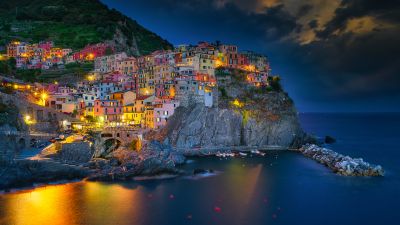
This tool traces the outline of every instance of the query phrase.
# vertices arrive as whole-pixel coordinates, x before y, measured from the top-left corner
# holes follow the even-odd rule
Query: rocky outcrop
[[[85,177],[88,175],[89,171],[83,168],[79,167],[65,165],[48,160],[21,160],[15,161],[12,165],[4,166],[0,166],[0,190],[11,188],[15,188],[31,186],[36,183],[45,183],[63,180],[67,180],[80,179]]]
[[[77,163],[86,163],[90,161],[93,155],[94,150],[91,147],[89,142],[78,142],[74,143],[62,143],[61,148],[54,157],[55,158],[62,161],[66,162]]]
[[[352,158],[348,156],[343,155],[328,149],[311,144],[305,145],[300,148],[299,151],[306,156],[311,158],[325,165],[330,168],[335,172],[342,175],[349,176],[383,176],[384,172],[383,168],[379,165],[375,165],[367,163],[363,159],[359,158]]]
[[[97,171],[87,178],[90,180],[100,180],[104,181],[117,180],[124,180],[133,179],[133,177],[147,175],[152,176],[162,174],[176,174],[181,172],[175,166],[185,162],[185,157],[180,153],[173,150],[169,145],[165,145],[155,141],[153,141],[144,146],[141,152],[134,151],[121,147],[108,155],[106,159],[96,158],[89,163],[89,167]]]
[[[181,107],[177,108],[174,114],[169,120],[167,126],[158,133],[148,139],[156,139],[160,141],[166,141],[178,149],[197,148],[237,146],[281,146],[285,148],[294,147],[301,147],[296,145],[302,144],[302,140],[308,136],[302,130],[300,126],[295,108],[284,93],[270,93],[257,96],[252,96],[257,100],[243,100],[243,106],[237,107],[232,104],[233,99],[221,101],[221,106],[209,108],[201,104],[195,104],[188,107]]]
[[[2,166],[8,165],[12,163],[15,157],[15,155],[18,150],[17,145],[17,141],[15,136],[13,135],[8,135],[0,134],[0,166],[4,165]]]

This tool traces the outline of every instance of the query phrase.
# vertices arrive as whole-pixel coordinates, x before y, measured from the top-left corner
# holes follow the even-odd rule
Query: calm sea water
[[[204,168],[220,171],[219,175],[197,179],[187,177],[170,180],[117,183],[83,182],[61,185],[50,186],[0,195],[0,224],[18,225],[43,224],[62,225],[67,224],[124,225],[132,224],[151,225],[169,224],[173,225],[208,224],[250,225],[263,224],[322,224],[326,225],[367,224],[398,224],[400,220],[399,206],[400,200],[400,114],[301,114],[301,121],[306,131],[322,136],[327,135],[334,136],[339,141],[330,147],[339,152],[353,156],[361,157],[372,163],[381,164],[387,170],[385,178],[344,177],[336,175],[321,165],[296,153],[286,152],[269,153],[265,158],[256,158],[221,160],[213,158],[195,159],[184,167],[185,169]]]

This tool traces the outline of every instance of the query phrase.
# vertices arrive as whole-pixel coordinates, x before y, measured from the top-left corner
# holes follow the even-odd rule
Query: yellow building
[[[87,116],[93,116],[94,118],[94,107],[92,106],[86,106],[85,108],[84,115]]]
[[[137,125],[141,125],[143,120],[144,120],[144,112],[138,111],[136,111],[136,109],[135,104],[128,104],[123,107],[123,122],[130,124]]]

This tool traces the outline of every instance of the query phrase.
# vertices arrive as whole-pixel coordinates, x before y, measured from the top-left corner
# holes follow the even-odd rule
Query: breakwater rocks
[[[325,165],[330,168],[335,172],[341,175],[350,176],[383,176],[384,172],[383,168],[379,165],[375,165],[367,163],[363,159],[359,158],[352,158],[348,156],[343,155],[328,149],[312,144],[303,145],[299,150],[302,154],[319,162],[320,163]]]

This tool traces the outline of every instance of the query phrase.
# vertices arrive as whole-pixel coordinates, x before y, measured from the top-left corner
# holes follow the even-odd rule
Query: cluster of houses
[[[270,72],[270,68],[267,58],[263,55],[248,51],[239,52],[236,45],[212,44],[205,42],[201,42],[196,45],[180,45],[171,50],[156,51],[149,55],[135,57],[129,56],[123,52],[106,54],[106,49],[111,47],[103,44],[91,45],[77,53],[66,54],[70,61],[85,60],[94,60],[94,71],[87,75],[87,80],[67,86],[56,84],[51,84],[41,87],[45,95],[38,95],[39,101],[44,105],[65,113],[72,114],[83,121],[92,118],[96,123],[114,125],[129,125],[147,128],[156,129],[165,125],[178,106],[187,106],[194,102],[210,107],[217,106],[218,96],[217,81],[219,74],[215,71],[235,69],[245,71],[246,81],[255,86],[265,86]],[[111,48],[111,53],[115,50]]]
[[[48,41],[32,44],[26,42],[14,41],[8,44],[6,48],[8,58],[15,58],[16,62],[16,67],[22,69],[48,69],[54,67],[54,66],[61,67],[64,65],[64,58],[73,51],[71,49],[67,49],[55,47],[53,42]]]
[[[63,69],[65,64],[80,61],[93,61],[97,57],[105,55],[107,51],[112,53],[114,50],[113,46],[103,43],[88,45],[79,51],[74,52],[69,48],[64,48],[56,47],[52,41],[44,41],[32,44],[27,42],[13,41],[6,46],[7,53],[4,57],[16,59],[16,67],[20,69],[40,69],[45,70],[53,68]]]

